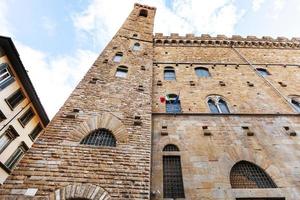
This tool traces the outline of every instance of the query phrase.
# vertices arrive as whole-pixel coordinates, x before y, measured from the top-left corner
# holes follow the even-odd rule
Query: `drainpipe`
[[[293,111],[294,111],[295,114],[296,112],[293,105],[291,103],[288,98],[285,97],[272,83],[259,73],[256,69],[252,64],[252,63],[245,58],[237,49],[232,46],[230,47],[237,53],[240,58],[246,62],[255,73],[265,81],[265,83],[275,90],[275,91],[279,96],[280,97],[291,106]]]

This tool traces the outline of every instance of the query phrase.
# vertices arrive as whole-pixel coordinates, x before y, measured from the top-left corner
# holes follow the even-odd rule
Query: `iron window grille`
[[[24,127],[29,123],[29,122],[35,115],[34,110],[33,112],[32,108],[29,108],[19,119],[20,124]]]
[[[269,175],[264,172],[261,168],[249,162],[245,161],[240,161],[233,166],[230,173],[230,181],[232,188],[277,188],[276,184],[273,181]]]
[[[106,129],[100,128],[102,129],[97,129],[93,131],[88,135],[81,141],[81,144],[97,146],[108,146],[115,147],[116,145],[116,140],[114,136],[111,131],[110,131]]]
[[[179,149],[176,145],[172,144],[170,144],[166,145],[163,149],[163,151],[179,151]]]
[[[163,156],[163,194],[164,198],[185,198],[184,189],[182,175],[181,165],[180,156]]]
[[[22,91],[20,90],[22,89],[19,89],[16,91],[6,99],[5,100],[11,109],[12,110],[23,101],[25,97]]]

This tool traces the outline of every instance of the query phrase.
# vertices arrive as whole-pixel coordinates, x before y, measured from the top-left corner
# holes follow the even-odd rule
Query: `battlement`
[[[152,10],[156,10],[156,7],[152,7],[147,5],[143,5],[138,3],[136,3],[135,2],[134,7],[138,7]]]
[[[214,37],[208,34],[203,34],[200,36],[196,36],[193,34],[186,34],[185,36],[181,36],[177,33],[172,33],[168,36],[165,36],[161,33],[156,33],[154,37],[154,45],[156,46],[167,45],[172,46],[176,45],[181,46],[221,46],[228,47],[232,46],[237,47],[249,47],[272,48],[300,48],[300,38],[295,38],[289,39],[285,37],[278,37],[275,39],[269,36],[263,36],[261,39],[255,36],[251,36],[243,37],[239,35],[233,35],[232,37],[228,37],[224,35],[218,35]]]

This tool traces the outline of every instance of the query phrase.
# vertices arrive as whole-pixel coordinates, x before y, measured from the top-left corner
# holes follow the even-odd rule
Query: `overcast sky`
[[[157,7],[155,22],[155,31],[166,34],[175,33],[183,35],[187,33],[193,33],[197,35],[209,33],[213,35],[224,34],[228,36],[235,35],[255,35],[260,37],[265,35],[274,37],[283,36],[290,38],[295,37],[300,37],[300,0],[168,0],[48,0],[0,0],[0,35],[11,37],[15,44],[37,92],[50,118],[52,118],[64,102],[107,43],[113,36],[129,14],[135,2],[146,4]]]

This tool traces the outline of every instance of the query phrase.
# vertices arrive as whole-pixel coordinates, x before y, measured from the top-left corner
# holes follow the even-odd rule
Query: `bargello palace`
[[[293,39],[250,36],[246,37],[236,36],[228,37],[221,35],[214,37],[204,34],[200,36],[171,34],[169,37],[159,33],[153,34],[153,27],[156,8],[135,3],[131,13],[56,115],[27,152],[0,188],[0,199],[69,200],[123,200],[128,199],[175,200],[300,200],[300,38]]]

